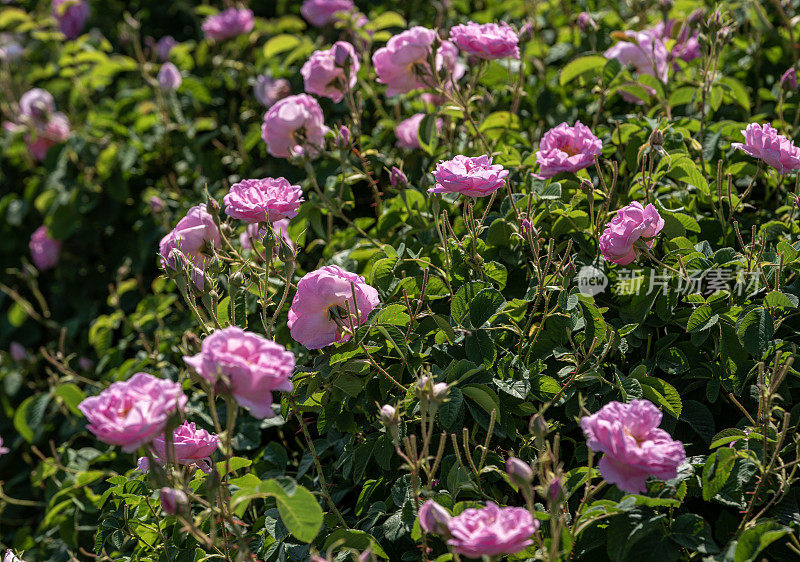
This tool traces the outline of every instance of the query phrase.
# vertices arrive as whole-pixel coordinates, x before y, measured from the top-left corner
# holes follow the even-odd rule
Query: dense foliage
[[[0,7],[0,350],[0,543],[24,560],[457,560],[463,559],[616,560],[790,560],[800,556],[800,374],[793,364],[800,342],[800,151],[793,143],[800,120],[798,0],[756,2],[459,0],[423,1],[276,0],[251,6],[148,1],[20,0]]]

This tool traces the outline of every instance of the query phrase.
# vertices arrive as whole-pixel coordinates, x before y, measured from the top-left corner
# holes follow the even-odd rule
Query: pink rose
[[[439,535],[449,536],[448,524],[452,518],[449,511],[433,500],[428,500],[423,503],[419,510],[418,518],[422,529],[427,533]]]
[[[762,160],[767,164],[775,168],[782,174],[795,170],[800,169],[800,149],[789,139],[780,133],[769,124],[760,125],[756,123],[750,123],[745,130],[741,131],[745,138],[745,143],[731,143],[733,148],[741,150],[751,156]]]
[[[33,88],[22,95],[19,101],[19,107],[20,115],[38,121],[44,121],[50,114],[54,113],[56,108],[53,96],[45,90],[40,88]]]
[[[419,130],[421,123],[425,116],[425,113],[417,113],[411,117],[399,122],[395,128],[395,134],[398,139],[396,145],[399,147],[409,149],[420,149],[419,134]],[[437,118],[436,123],[437,132],[442,126],[442,120]]]
[[[308,22],[317,27],[320,27],[332,22],[336,19],[336,14],[342,12],[346,12],[354,9],[354,4],[352,0],[305,0],[302,5],[301,9],[301,13]]]
[[[195,465],[207,474],[211,472],[211,455],[218,447],[219,439],[217,435],[196,427],[195,423],[186,421],[173,431],[173,449],[167,454],[165,436],[159,436],[152,441],[151,450],[156,461],[163,465],[167,459],[177,464],[186,466]],[[145,456],[140,458],[138,462],[138,470],[144,472],[149,470],[149,458]]]
[[[123,451],[129,453],[151,442],[158,434],[163,434],[166,423],[170,416],[178,411],[182,411],[187,401],[179,383],[157,378],[147,373],[137,373],[128,380],[115,382],[97,396],[86,398],[78,406],[89,422],[87,428],[100,440],[108,444],[121,446]]]
[[[387,85],[386,93],[389,97],[432,85],[431,70],[429,64],[432,46],[437,36],[435,31],[420,26],[416,26],[390,38],[386,45],[375,52],[372,59],[380,83]],[[465,69],[457,63],[457,48],[448,41],[443,41],[437,52],[436,61],[437,71],[445,67],[449,70],[454,79],[459,79]]]
[[[518,45],[519,39],[516,32],[507,24],[503,22],[501,24],[489,23],[481,25],[473,22],[467,24],[458,25],[450,29],[450,40],[460,49],[468,54],[482,59],[491,60],[509,57],[519,59],[520,53]]]
[[[683,443],[673,440],[667,432],[658,428],[662,418],[661,412],[648,400],[634,400],[628,404],[610,402],[593,415],[581,418],[580,422],[590,449],[605,454],[598,464],[601,474],[605,480],[616,485],[625,492],[638,493],[645,491],[647,476],[653,476],[662,479],[671,479],[677,477],[677,469],[686,459]]]
[[[336,342],[344,342],[350,339],[350,321],[347,312],[349,306],[353,327],[359,326],[357,315],[363,325],[369,314],[379,303],[378,292],[360,276],[346,271],[337,266],[326,266],[304,276],[297,284],[297,291],[292,302],[288,317],[288,324],[292,338],[309,349],[320,349]],[[352,301],[355,293],[356,303]]]
[[[162,65],[157,77],[158,83],[160,88],[165,91],[174,91],[178,89],[182,82],[182,77],[180,72],[174,64],[170,62],[167,62]]]
[[[57,20],[59,27],[63,34],[70,40],[77,38],[83,29],[90,14],[90,8],[88,3],[84,0],[52,0],[51,6],[54,18]]]
[[[620,41],[604,52],[604,56],[609,59],[617,58],[623,65],[632,66],[639,73],[655,76],[665,83],[668,78],[668,53],[661,39],[648,32],[640,32],[628,31],[624,33],[631,41]]]
[[[201,26],[206,38],[217,42],[221,42],[245,33],[249,33],[254,28],[254,19],[253,12],[248,9],[239,9],[231,7],[215,15],[207,17]]]
[[[635,260],[639,250],[634,247],[639,240],[648,248],[652,248],[655,241],[655,236],[663,229],[664,221],[651,203],[644,207],[638,202],[634,202],[619,210],[613,220],[607,224],[599,240],[599,249],[604,259],[621,265],[627,265]]]
[[[533,518],[527,509],[516,507],[508,507],[500,508],[492,502],[487,502],[487,506],[482,509],[469,508],[448,521],[448,528],[452,537],[448,542],[455,553],[471,558],[479,558],[513,554],[522,551],[533,543],[531,538],[539,526],[539,521]]]
[[[546,132],[541,141],[537,157],[537,161],[540,166],[540,172],[534,176],[540,179],[549,178],[561,172],[576,172],[593,164],[596,156],[600,155],[602,148],[602,142],[591,132],[592,131],[578,120],[572,128],[564,122]]]
[[[69,121],[63,113],[59,112],[55,112],[51,116],[48,122],[42,126],[38,124],[24,137],[29,151],[34,158],[39,161],[44,160],[50,148],[67,140],[70,134],[70,126]]]
[[[790,90],[796,90],[798,85],[797,79],[797,75],[796,71],[794,67],[789,67],[782,75],[780,79],[781,85],[786,87]]]
[[[59,260],[62,243],[60,240],[53,239],[49,234],[46,226],[43,225],[35,230],[30,239],[29,245],[32,261],[38,270],[43,271],[55,267]]]
[[[212,216],[206,211],[205,207],[198,205],[190,209],[185,217],[181,219],[173,230],[160,240],[159,251],[161,262],[165,268],[173,270],[182,269],[186,264],[192,267],[191,276],[194,283],[201,289],[204,285],[204,271],[210,262],[213,249],[221,247],[221,236]],[[187,263],[183,263],[179,256],[185,259]]]
[[[685,62],[689,62],[701,56],[701,51],[697,31],[692,32],[688,23],[681,26],[679,34],[672,48],[669,52],[669,59],[674,60],[679,58]],[[666,23],[660,22],[651,29],[644,32],[654,38],[659,40],[665,44],[673,38],[671,36],[677,22],[676,20],[670,18]]]
[[[241,406],[248,409],[253,416],[259,418],[271,417],[273,413],[271,406],[273,390],[288,392],[292,390],[291,376],[295,366],[294,354],[286,350],[280,345],[259,335],[245,331],[237,327],[228,327],[214,332],[203,340],[200,353],[194,356],[184,356],[183,360],[200,375],[220,389],[229,389],[232,395]]]
[[[345,88],[352,89],[357,81],[357,74],[360,68],[360,63],[353,47],[350,43],[343,41],[337,41],[331,49],[315,51],[301,69],[306,92],[330,98],[336,103],[342,102]]]
[[[312,97],[306,94],[300,94],[281,99],[271,107],[265,115],[262,130],[262,137],[266,143],[268,153],[274,156],[284,158],[305,154],[313,158],[317,156],[324,146],[324,136],[328,129],[324,124],[324,115],[318,102]]]
[[[180,44],[171,36],[167,35],[158,40],[155,47],[158,60],[164,62],[168,61],[172,48]]]
[[[433,175],[437,183],[433,188],[428,189],[429,193],[441,194],[446,193],[456,193],[473,197],[483,197],[489,195],[504,185],[504,181],[510,172],[499,165],[492,165],[492,157],[484,155],[477,157],[469,157],[457,154],[452,160],[439,162]]]
[[[258,102],[262,105],[268,108],[275,104],[279,100],[288,96],[291,92],[291,87],[288,81],[282,78],[274,79],[267,75],[259,75],[254,86],[254,94]]]
[[[292,218],[297,215],[300,204],[304,201],[302,189],[297,185],[291,185],[284,177],[274,178],[252,179],[244,180],[231,186],[229,193],[225,195],[223,200],[226,207],[225,212],[230,216],[250,223],[263,222],[273,222],[286,218]]]

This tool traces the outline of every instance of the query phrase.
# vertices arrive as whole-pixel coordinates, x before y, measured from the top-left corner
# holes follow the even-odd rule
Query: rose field
[[[0,15],[0,552],[4,562],[77,561],[564,561],[800,561],[800,143],[800,0],[287,0],[1,0]]]

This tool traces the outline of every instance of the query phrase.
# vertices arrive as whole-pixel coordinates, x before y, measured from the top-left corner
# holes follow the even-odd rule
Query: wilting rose
[[[151,451],[156,462],[163,465],[167,459],[177,464],[187,466],[196,466],[208,474],[211,470],[211,455],[218,447],[219,439],[217,435],[196,427],[195,423],[187,421],[173,430],[172,449],[167,455],[167,447],[166,440],[163,435],[155,438],[151,444]],[[138,469],[143,472],[148,471],[150,462],[148,457],[141,457],[138,462]]]

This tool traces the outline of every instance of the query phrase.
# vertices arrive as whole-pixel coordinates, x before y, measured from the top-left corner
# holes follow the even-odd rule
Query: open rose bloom
[[[622,265],[631,264],[638,255],[636,243],[644,244],[648,248],[653,248],[655,238],[664,226],[664,221],[660,216],[656,208],[651,203],[644,207],[638,202],[634,202],[619,210],[613,220],[608,223],[599,240],[599,247],[602,257],[606,260]]]
[[[297,291],[292,302],[288,317],[288,324],[292,338],[309,349],[320,349],[334,343],[347,341],[351,338],[350,329],[351,320],[354,328],[358,327],[357,315],[364,324],[368,315],[379,303],[378,291],[367,284],[362,277],[344,270],[337,266],[326,266],[307,274],[297,283]],[[350,319],[347,313],[349,303]]]
[[[539,527],[539,521],[533,518],[529,510],[518,507],[507,507],[501,508],[489,501],[483,509],[468,508],[447,522],[447,527],[452,538],[447,542],[456,553],[473,559],[488,556],[510,555],[521,551],[533,544],[532,536]]]
[[[217,331],[204,339],[201,345],[201,352],[193,356],[185,356],[184,361],[200,375],[214,385],[219,390],[229,390],[231,394],[241,406],[248,409],[253,416],[259,418],[272,417],[272,392],[279,391],[288,392],[292,390],[291,376],[295,366],[295,356],[282,346],[259,335],[234,327],[228,327]]]
[[[468,54],[486,60],[506,58],[520,59],[520,53],[518,45],[519,39],[517,33],[507,24],[503,22],[499,24],[489,23],[481,25],[473,22],[455,26],[450,31],[450,39],[459,49]]]
[[[320,27],[335,21],[337,14],[353,10],[354,4],[352,0],[305,0],[301,7],[301,13],[304,18],[314,26]]]
[[[419,141],[419,130],[421,123],[425,116],[425,113],[417,113],[411,117],[399,122],[395,128],[395,134],[397,138],[397,146],[401,148],[410,149],[419,149],[421,145]],[[441,119],[436,119],[436,126],[437,130],[441,129],[442,125]]]
[[[540,179],[546,179],[562,172],[576,172],[593,164],[595,157],[601,155],[602,143],[592,132],[588,127],[577,121],[573,127],[563,123],[546,132],[541,141],[536,158],[541,170],[535,176]]]
[[[745,143],[732,143],[732,147],[741,150],[747,154],[763,161],[783,174],[800,168],[800,149],[789,139],[780,133],[769,124],[760,125],[756,123],[750,123],[742,133],[745,139]]]
[[[375,52],[372,59],[379,82],[387,86],[386,93],[389,97],[409,92],[416,89],[432,86],[431,71],[429,61],[436,35],[436,31],[420,26],[416,26],[390,38],[386,45]],[[457,62],[457,49],[450,41],[443,41],[436,54],[435,63],[437,71],[446,68],[454,79],[458,79],[464,72],[464,67]]]
[[[194,423],[186,421],[175,429],[173,433],[172,448],[168,455],[165,436],[156,437],[152,442],[150,447],[155,460],[162,464],[168,459],[176,464],[197,467],[207,474],[211,472],[211,455],[217,448],[219,441],[218,436],[202,429],[198,429]],[[138,462],[138,469],[143,472],[149,470],[149,457],[141,457]]]
[[[306,94],[300,94],[283,98],[272,106],[265,115],[262,127],[262,136],[267,146],[267,152],[273,156],[283,158],[289,158],[293,156],[307,155],[312,158],[317,156],[324,146],[324,137],[329,128],[324,123],[324,115],[318,102],[312,97]]]
[[[658,428],[662,418],[661,412],[649,400],[634,400],[630,403],[610,402],[593,415],[582,418],[580,422],[587,440],[587,446],[594,451],[605,453],[598,466],[604,479],[610,483],[616,484],[621,490],[631,493],[639,493],[646,490],[646,480],[650,475],[663,480],[676,478],[677,469],[686,459],[683,443],[673,440],[667,432]]]
[[[250,32],[254,26],[254,19],[253,12],[248,9],[229,8],[215,15],[210,16],[202,23],[202,29],[207,39],[209,39],[219,42]]]
[[[502,186],[509,172],[500,165],[493,165],[491,156],[468,157],[461,155],[457,155],[452,160],[439,162],[433,176],[437,184],[427,192],[436,194],[453,193],[474,197],[484,197],[490,195]]]
[[[345,89],[352,89],[356,84],[360,63],[353,47],[350,43],[343,41],[338,41],[330,49],[315,51],[301,69],[306,92],[329,98],[336,103],[341,102],[344,96]]]
[[[129,453],[150,442],[156,437],[163,434],[168,419],[173,413],[184,410],[187,400],[179,383],[157,378],[147,373],[137,373],[128,380],[115,382],[97,396],[86,398],[78,406],[88,421],[87,427],[99,440],[108,444],[120,446],[124,452]]]
[[[171,270],[177,270],[187,266],[191,268],[190,274],[193,281],[198,288],[204,288],[205,275],[204,271],[210,262],[212,249],[221,247],[221,236],[212,216],[207,212],[204,206],[198,205],[190,209],[185,217],[180,220],[174,229],[161,240],[159,247],[159,254],[164,267]]]
[[[50,236],[46,226],[42,225],[32,234],[29,244],[29,248],[31,253],[31,259],[38,270],[43,271],[55,267],[59,261],[62,242],[51,237]]]
[[[292,185],[283,177],[277,178],[249,179],[234,184],[224,198],[225,212],[230,216],[249,223],[266,222],[273,222],[284,219],[290,219],[296,216],[303,198],[302,189],[297,185]]]

